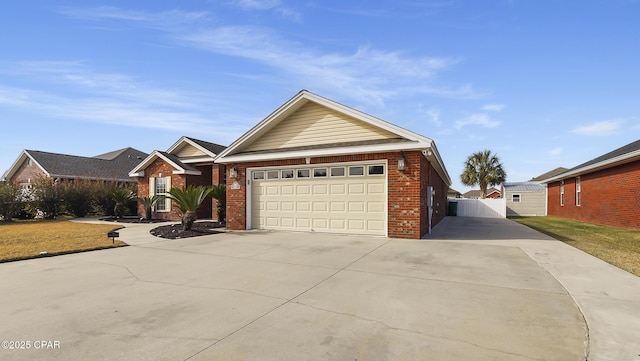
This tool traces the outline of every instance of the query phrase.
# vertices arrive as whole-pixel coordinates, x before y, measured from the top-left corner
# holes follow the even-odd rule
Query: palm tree
[[[214,185],[210,187],[211,189],[209,195],[213,198],[217,200],[217,206],[216,210],[217,218],[219,223],[224,223],[226,216],[226,187],[223,183],[218,185]]]
[[[130,190],[125,188],[117,188],[109,192],[109,196],[115,203],[114,212],[115,218],[122,218],[124,215],[126,206],[128,202],[136,199],[136,195]]]
[[[152,197],[148,197],[148,196],[138,198],[138,202],[144,207],[145,211],[145,217],[148,221],[152,219],[152,210],[156,203],[163,198],[163,196],[157,195],[153,195]]]
[[[182,216],[181,222],[182,224],[182,231],[186,231],[191,229],[193,224],[197,218],[196,211],[198,209],[209,194],[211,187],[203,186],[196,186],[190,185],[185,188],[171,188],[165,197],[172,199],[176,204]]]
[[[466,160],[463,172],[461,175],[461,181],[464,185],[471,186],[479,185],[481,194],[480,193],[480,198],[485,199],[488,187],[498,185],[506,180],[506,173],[497,156],[492,154],[490,150],[485,150],[483,151],[474,153],[470,156]]]

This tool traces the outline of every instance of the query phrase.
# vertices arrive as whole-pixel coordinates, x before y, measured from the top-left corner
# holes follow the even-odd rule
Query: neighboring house
[[[633,142],[543,181],[548,186],[548,215],[572,219],[585,222],[601,224],[630,229],[640,229],[640,140]]]
[[[147,153],[129,147],[93,157],[86,157],[45,152],[34,150],[24,150],[3,177],[2,180],[21,185],[25,188],[30,188],[32,183],[38,179],[44,177],[52,178],[58,180],[73,180],[82,179],[112,181],[127,183],[135,183],[137,179],[129,177],[128,172],[147,156]]]
[[[367,234],[401,238],[419,239],[445,217],[447,204],[446,197],[451,181],[433,140],[307,91],[303,90],[281,106],[224,150],[215,162],[227,165],[227,228],[235,230],[256,229],[294,230],[336,233]]]
[[[559,167],[531,179],[530,182],[541,182],[545,180],[553,177],[562,173],[566,172],[568,169],[563,167]]]
[[[143,160],[130,168],[129,176],[138,178],[138,197],[166,194],[172,187],[181,188],[190,185],[211,185],[224,184],[225,168],[223,164],[214,164],[213,160],[225,147],[221,145],[183,136],[166,151],[154,151]],[[158,219],[175,220],[180,220],[179,211],[170,199],[166,198],[161,201],[157,202],[154,210],[153,217]],[[197,211],[197,217],[205,219],[217,219],[215,201],[209,198],[203,204]],[[139,214],[144,216],[145,210],[139,205]]]
[[[449,188],[447,194],[447,198],[462,198],[462,194],[458,191],[452,188]]]
[[[506,216],[542,216],[546,215],[546,186],[539,183],[540,182],[505,182],[502,186],[504,197],[506,200]]]
[[[473,199],[479,199],[481,194],[481,190],[471,190],[463,194],[462,193],[462,198]],[[485,197],[486,198],[491,199],[496,198],[500,198],[501,196],[501,191],[495,188],[489,188]]]

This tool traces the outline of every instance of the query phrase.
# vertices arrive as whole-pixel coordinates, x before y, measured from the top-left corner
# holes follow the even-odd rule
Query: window
[[[300,169],[298,170],[297,171],[297,178],[309,178],[310,176],[310,170],[308,169]]]
[[[580,206],[581,204],[581,190],[580,177],[576,177],[576,206]]]
[[[384,165],[371,165],[369,166],[368,167],[368,175],[384,175]]]
[[[263,180],[265,179],[265,175],[264,171],[253,171],[252,174],[252,179],[255,180]]]
[[[167,191],[167,178],[159,177],[160,178],[155,178],[155,183],[154,194],[157,195],[164,195]],[[156,201],[155,210],[158,211],[168,211],[167,202],[161,200],[157,202]]]
[[[560,205],[563,206],[564,206],[564,181],[561,181],[560,186]]]
[[[316,168],[314,169],[313,170],[313,177],[316,178],[320,178],[327,177],[327,168]]]
[[[290,179],[294,178],[294,171],[292,170],[282,170],[281,173],[281,178],[284,179]]]
[[[363,176],[364,174],[364,166],[350,166],[349,169],[349,176]]]
[[[266,171],[266,178],[269,180],[275,179],[279,179],[279,171],[277,170]]]
[[[517,203],[519,203],[521,200],[521,195],[519,194],[513,194],[512,197],[512,202]]]
[[[344,177],[345,175],[345,168],[343,167],[333,167],[330,169],[330,173],[331,177]]]

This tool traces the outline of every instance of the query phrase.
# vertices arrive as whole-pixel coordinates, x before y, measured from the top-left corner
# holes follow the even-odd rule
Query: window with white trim
[[[294,177],[294,171],[292,170],[282,170],[281,173],[281,178],[284,179],[293,179]]]
[[[157,177],[154,181],[154,192],[153,194],[162,196],[166,194],[168,190],[168,182],[166,177]],[[155,211],[158,212],[169,211],[166,200],[165,199],[158,200],[155,205]]]
[[[333,177],[344,177],[345,175],[345,167],[332,167],[330,170],[330,176]]]
[[[313,171],[313,177],[316,178],[323,178],[327,177],[327,168],[314,168]]]
[[[310,170],[308,169],[298,169],[297,172],[297,178],[309,178],[310,176]]]
[[[279,171],[277,170],[271,170],[266,172],[266,179],[269,180],[279,179]]]
[[[581,191],[580,176],[576,177],[576,206],[580,206],[581,204]]]
[[[263,180],[265,179],[265,175],[264,171],[254,171],[253,170],[252,175],[253,180]]]
[[[368,168],[368,175],[372,176],[379,175],[384,175],[385,173],[385,166],[383,165],[369,165]]]
[[[517,203],[519,203],[521,200],[521,195],[519,194],[512,194],[512,202]]]
[[[349,169],[349,176],[364,176],[364,166],[350,166]]]

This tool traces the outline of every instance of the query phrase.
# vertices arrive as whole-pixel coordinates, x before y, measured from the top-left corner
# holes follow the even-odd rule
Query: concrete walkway
[[[561,283],[573,298],[586,319],[589,330],[588,361],[640,361],[640,278],[554,239],[520,224],[503,219],[456,217],[446,217],[427,238],[432,240],[471,244],[516,247],[523,251]]]

